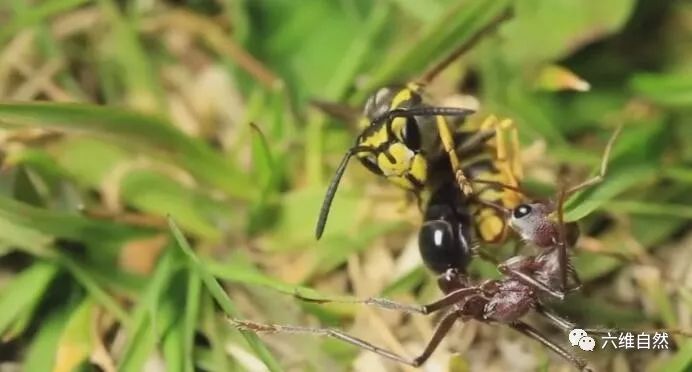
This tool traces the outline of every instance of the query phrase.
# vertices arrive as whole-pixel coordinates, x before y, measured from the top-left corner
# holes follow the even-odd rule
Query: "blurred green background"
[[[353,164],[345,174],[323,240],[314,241],[314,225],[329,177],[357,134],[352,122],[335,120],[309,104],[312,98],[358,107],[378,86],[415,79],[509,8],[515,16],[484,37],[430,85],[430,98],[437,102],[469,94],[481,101],[482,113],[514,118],[519,128],[528,187],[539,195],[550,196],[560,180],[578,181],[595,171],[605,141],[619,123],[625,126],[614,150],[606,182],[568,202],[568,218],[581,221],[584,234],[577,247],[577,268],[585,282],[584,291],[555,308],[582,325],[639,329],[692,329],[692,193],[692,3],[683,1],[483,0],[330,0],[4,0],[0,6],[0,117],[3,164],[0,187],[0,369],[11,371],[123,371],[400,370],[400,366],[338,342],[301,336],[240,334],[227,323],[227,316],[270,322],[337,326],[402,354],[416,356],[433,330],[434,319],[400,316],[351,305],[318,305],[295,302],[292,293],[363,297],[382,295],[409,302],[426,302],[439,295],[432,277],[422,269],[415,242],[421,214],[400,190]],[[457,327],[423,369],[429,371],[569,370],[569,366],[539,345],[502,327],[467,323]],[[675,350],[660,352],[607,350],[583,355],[605,371],[691,371],[692,339],[676,338]],[[479,277],[497,276],[493,267],[478,261],[472,271]],[[588,93],[570,90],[579,77],[592,86]],[[565,346],[567,337],[547,328],[552,338]],[[168,214],[181,229],[169,229]]]

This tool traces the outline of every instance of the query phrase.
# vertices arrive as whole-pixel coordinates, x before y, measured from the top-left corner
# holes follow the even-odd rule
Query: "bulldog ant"
[[[334,328],[317,328],[288,325],[262,324],[244,320],[231,319],[236,328],[254,332],[311,334],[331,337],[373,352],[381,356],[415,367],[422,365],[432,354],[457,320],[504,324],[541,343],[581,371],[589,370],[586,362],[544,336],[541,332],[521,319],[533,310],[567,333],[576,325],[549,311],[543,302],[546,297],[563,300],[566,292],[579,287],[579,280],[571,264],[567,250],[576,240],[578,232],[574,223],[564,224],[563,207],[566,198],[576,192],[601,181],[605,174],[609,152],[621,128],[618,128],[607,144],[599,175],[576,186],[560,191],[556,202],[533,202],[522,204],[511,210],[501,208],[509,220],[509,225],[527,242],[542,249],[535,256],[514,256],[497,266],[503,277],[473,284],[466,271],[474,252],[467,227],[471,220],[464,206],[469,202],[452,181],[436,191],[427,208],[424,224],[419,234],[419,245],[423,261],[427,267],[438,275],[437,282],[444,297],[427,305],[402,304],[383,298],[373,298],[351,301],[386,309],[427,315],[446,310],[422,353],[413,359],[404,357]],[[297,296],[302,300],[321,303],[342,302],[324,299],[313,299]],[[602,334],[612,330],[587,329],[589,333]],[[572,276],[573,286],[568,288],[568,274]],[[484,182],[498,186],[505,187],[498,183]]]
[[[444,295],[440,300],[422,306],[398,303],[384,298],[370,298],[354,302],[391,310],[428,315],[447,309],[439,322],[432,337],[421,354],[413,359],[409,359],[333,328],[316,328],[288,325],[263,324],[242,320],[231,320],[238,329],[256,332],[304,333],[331,337],[373,352],[384,357],[415,367],[422,365],[432,354],[457,320],[475,320],[483,322],[504,324],[538,341],[581,370],[586,370],[587,363],[544,336],[536,329],[520,319],[533,309],[567,332],[574,327],[572,323],[546,310],[542,301],[545,293],[552,296],[560,292],[558,285],[562,268],[559,264],[560,251],[568,245],[563,241],[544,250],[535,256],[519,256],[511,258],[498,266],[503,275],[500,279],[488,280],[476,285],[472,284],[466,270],[473,254],[471,248],[463,238],[459,216],[452,208],[440,208],[438,218],[427,220],[419,235],[422,258],[427,267],[438,275],[437,282]],[[301,300],[323,303],[336,301],[300,297]],[[558,213],[563,214],[561,201],[558,205]]]

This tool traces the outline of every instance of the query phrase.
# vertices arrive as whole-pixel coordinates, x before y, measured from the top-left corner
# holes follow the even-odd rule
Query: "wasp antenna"
[[[421,113],[417,115],[434,116],[440,115],[447,116],[460,116],[464,117],[475,113],[476,111],[472,109],[465,108],[451,107],[423,107],[419,109]]]
[[[343,157],[327,189],[325,197],[322,204],[317,222],[315,233],[316,240],[319,240],[323,234],[327,219],[329,214],[330,208],[342,176],[350,159],[354,153],[354,149],[350,149]]]
[[[500,204],[478,198],[475,199],[478,203],[486,206],[496,210],[503,214],[506,218],[509,218],[511,214],[511,209],[507,208]]]
[[[521,194],[525,196],[529,196],[528,195],[524,190],[519,187],[514,186],[499,182],[495,181],[487,180],[474,179],[470,181],[473,183],[481,184],[485,184],[510,190],[514,191]]]
[[[389,120],[398,117],[429,116],[460,116],[464,117],[475,113],[475,110],[471,109],[456,107],[441,107],[428,106],[402,109],[404,108],[393,109],[375,120],[374,122],[379,122]]]

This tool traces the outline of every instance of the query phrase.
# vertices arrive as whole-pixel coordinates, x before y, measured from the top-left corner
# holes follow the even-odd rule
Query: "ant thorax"
[[[561,277],[560,258],[559,249],[556,247],[536,256],[536,265],[538,268],[534,273],[535,279],[540,282],[551,288],[560,288],[561,284]]]

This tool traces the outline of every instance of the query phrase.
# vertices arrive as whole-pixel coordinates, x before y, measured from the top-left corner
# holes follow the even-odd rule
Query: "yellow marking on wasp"
[[[395,142],[390,145],[387,150],[394,159],[396,161],[391,163],[387,156],[383,153],[378,154],[377,161],[378,166],[381,168],[385,176],[396,175],[402,175],[407,172],[408,172],[411,167],[412,158],[416,154],[402,143]]]
[[[505,221],[502,217],[498,216],[497,211],[491,208],[482,208],[477,218],[477,230],[483,241],[490,242],[498,241],[502,236],[505,230]]]
[[[409,172],[414,178],[418,180],[420,184],[423,184],[427,178],[427,162],[425,158],[420,154],[416,154],[413,159]]]
[[[371,122],[369,118],[364,116],[365,117],[360,118],[358,122],[357,127],[360,129],[358,130],[363,130],[371,125]]]
[[[394,109],[400,107],[401,104],[406,101],[410,100],[412,96],[412,92],[410,89],[406,88],[407,89],[401,89],[393,98],[391,104],[390,109]]]
[[[414,190],[415,186],[410,182],[410,180],[405,177],[399,176],[390,176],[386,178],[391,182],[398,186],[407,190]]]
[[[372,147],[376,148],[383,144],[387,143],[389,140],[385,126],[383,125],[370,135],[362,140],[359,145]]]
[[[392,132],[398,141],[403,142],[404,140],[403,135],[406,124],[407,119],[403,117],[396,117],[398,118],[394,118],[391,122],[391,128]]]
[[[413,82],[410,82],[406,84],[406,88],[413,93],[420,96],[420,94],[421,96],[423,91],[423,87],[421,84]]]

